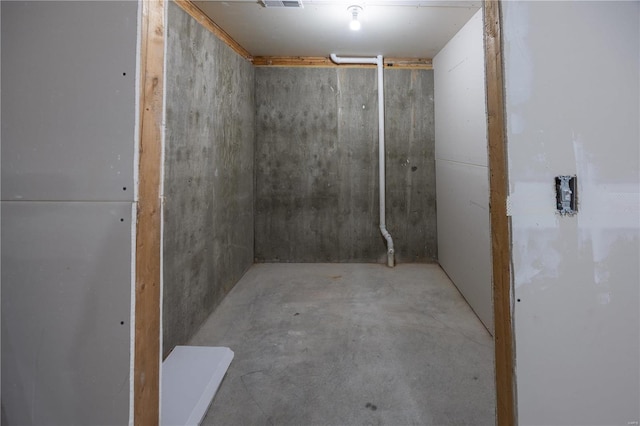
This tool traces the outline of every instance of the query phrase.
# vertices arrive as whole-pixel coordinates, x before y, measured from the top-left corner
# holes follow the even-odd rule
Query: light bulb
[[[359,20],[358,19],[358,14],[362,11],[362,7],[356,5],[352,5],[347,9],[352,18],[349,25],[349,28],[354,31],[357,31],[361,29],[361,24]]]

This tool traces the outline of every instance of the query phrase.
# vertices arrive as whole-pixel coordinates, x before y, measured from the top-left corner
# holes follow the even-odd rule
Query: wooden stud
[[[310,57],[292,56],[288,57],[284,56],[263,56],[261,57],[254,57],[253,62],[254,66],[265,66],[288,67],[331,67],[336,65],[327,57]]]
[[[165,33],[164,20],[165,0],[143,0],[142,6],[140,61],[140,91],[139,106],[140,110],[139,169],[136,238],[134,379],[134,425],[158,425],[159,419],[160,401],[159,397],[160,377],[160,292],[161,278],[160,274],[161,244],[161,208],[160,195],[162,146],[163,96],[164,85],[163,72]]]
[[[425,69],[429,70],[433,69],[432,62],[432,58],[396,58],[390,57],[388,58],[384,58],[384,64],[386,68],[413,69]]]
[[[241,56],[248,60],[252,60],[252,55],[237,42],[198,7],[194,4],[192,0],[174,0],[176,4],[217,37],[228,45],[232,49]]]
[[[512,321],[511,282],[511,241],[509,220],[506,210],[506,203],[508,191],[507,166],[507,153],[505,123],[505,111],[500,4],[500,0],[486,0],[484,4],[484,32],[487,111],[489,171],[490,177],[490,211],[493,277],[493,295],[495,327],[494,337],[495,355],[496,393],[497,402],[496,413],[498,426],[510,426],[516,424],[516,410],[514,362],[514,333]]]
[[[296,67],[335,67],[339,65],[333,63],[329,57],[277,56],[262,56],[253,58],[254,66]],[[412,69],[432,69],[432,60],[419,58],[384,58],[384,62],[385,68]],[[339,67],[370,68],[375,68],[375,65],[359,64],[346,64]]]

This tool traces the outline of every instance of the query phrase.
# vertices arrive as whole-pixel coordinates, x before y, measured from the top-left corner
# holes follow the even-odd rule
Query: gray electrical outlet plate
[[[567,215],[571,216],[577,213],[577,176],[571,176],[563,175],[555,177],[556,197],[556,207],[561,216]]]

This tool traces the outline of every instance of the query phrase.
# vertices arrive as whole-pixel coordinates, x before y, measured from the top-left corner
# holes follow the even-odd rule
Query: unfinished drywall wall
[[[3,424],[127,424],[129,417],[132,233],[132,213],[134,205],[135,96],[136,50],[138,15],[136,2],[51,2],[2,2],[2,134],[2,404]]]
[[[258,262],[383,262],[386,258],[385,242],[379,232],[378,181],[378,120],[376,70],[372,68],[274,68],[256,68],[256,214],[255,257]],[[433,72],[428,70],[385,70],[385,89],[387,172],[387,226],[394,239],[397,261],[436,261],[435,189],[433,115]]]
[[[503,2],[510,206],[512,224],[518,415],[520,425],[570,425],[637,424],[640,419],[640,354],[639,281],[640,236],[639,203],[639,146],[640,4],[636,2]],[[578,215],[562,217],[555,213],[554,176],[576,174],[578,182]]]
[[[184,344],[253,262],[254,71],[251,63],[242,58],[175,4],[169,2],[167,36],[167,80],[164,201],[163,268],[163,351],[166,356],[176,344]]]
[[[481,320],[492,333],[493,327],[493,316],[489,206],[484,65],[483,30],[482,11],[478,11],[434,58],[435,110],[435,133],[438,245],[438,258],[439,262]]]

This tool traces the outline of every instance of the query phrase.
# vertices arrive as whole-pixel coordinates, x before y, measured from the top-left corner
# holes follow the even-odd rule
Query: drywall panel
[[[133,164],[137,18],[137,2],[59,1],[29,2],[2,2],[2,103],[3,107],[1,176],[3,200],[133,200]]]
[[[506,98],[515,298],[514,314],[516,339],[518,416],[520,425],[562,424],[569,425],[637,424],[640,419],[640,322],[639,313],[640,201],[639,132],[640,100],[640,4],[636,2],[503,2]],[[578,175],[578,215],[562,217],[555,213],[554,177],[561,174]],[[594,54],[602,66],[593,67]]]
[[[167,36],[167,108],[165,149],[163,267],[163,340],[165,356],[176,345],[185,343],[253,262],[254,120],[254,72],[251,63],[243,59],[175,4],[169,2]]]
[[[436,113],[436,147],[437,157],[468,164],[487,167],[485,88],[483,30],[482,11],[480,9],[434,58]]]
[[[493,318],[489,205],[486,122],[483,33],[482,11],[478,11],[471,19],[439,53],[434,59],[435,103],[435,135],[438,241],[438,261],[491,333],[493,329]]]
[[[2,76],[2,172],[2,422],[8,424],[126,424],[129,418],[131,282],[131,247],[135,122],[135,86],[138,9],[136,2],[46,2],[1,2],[2,38],[1,42]]]
[[[378,197],[378,151],[377,86],[375,69],[341,68],[274,68],[256,68],[256,260],[271,262],[376,262],[385,260],[385,243],[379,232]],[[397,261],[433,261],[436,257],[435,228],[435,204],[433,174],[432,71],[386,70],[385,77],[387,140],[387,225],[394,239]]]
[[[105,424],[127,424],[129,416],[129,378],[131,263],[131,203],[123,202],[78,203],[58,202],[3,202],[1,206],[2,224],[2,388],[3,406],[8,424],[34,425]]]
[[[491,277],[486,270],[491,267],[491,254],[487,243],[490,239],[489,216],[487,201],[489,194],[486,168],[478,166],[444,160],[440,160],[436,162],[438,205],[438,240],[439,262],[475,312],[489,330],[493,330],[493,313]],[[460,176],[464,176],[466,180],[464,185],[454,186],[449,183],[459,181]]]

